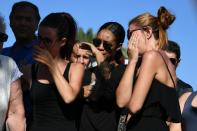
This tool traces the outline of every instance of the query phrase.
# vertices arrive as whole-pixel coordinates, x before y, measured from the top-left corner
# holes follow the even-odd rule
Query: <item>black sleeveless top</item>
[[[55,84],[44,84],[37,81],[36,76],[37,69],[35,67],[33,70],[32,76],[33,78],[31,90],[30,94],[33,107],[33,120],[29,128],[30,131],[76,131],[75,118],[76,120],[75,112],[76,108],[75,107],[75,103],[70,104],[66,104],[61,97],[57,89]],[[71,63],[68,63],[68,64],[65,70],[64,75],[65,78],[68,82],[68,76],[69,70]]]
[[[197,108],[192,106],[192,102],[196,95],[197,95],[197,91],[196,91],[192,93],[187,99],[184,106],[182,114],[184,126],[185,131],[192,131],[197,130],[197,123],[196,125],[197,121]]]
[[[141,111],[133,116],[132,117],[127,126],[127,130],[132,131],[168,131],[169,129],[166,123],[166,121],[177,123],[181,122],[181,114],[178,99],[178,95],[175,88],[170,87],[164,84],[156,79],[153,79],[151,86],[145,101],[141,110]],[[169,73],[171,73],[170,72],[166,63],[164,59],[164,63],[165,63]],[[172,80],[174,84],[171,74],[170,75]],[[161,54],[162,58],[164,57]]]

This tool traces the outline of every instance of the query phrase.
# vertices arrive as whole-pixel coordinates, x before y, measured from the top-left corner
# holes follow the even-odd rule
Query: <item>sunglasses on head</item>
[[[175,58],[169,58],[172,64],[176,66],[179,62],[180,61]]]
[[[4,42],[7,41],[8,37],[8,35],[4,33],[0,32],[0,42]]]
[[[109,52],[113,49],[111,49],[112,45],[108,42],[107,41],[96,38],[94,39],[93,40],[94,47],[95,45],[96,47],[100,46],[101,42],[102,43],[105,50]]]
[[[139,27],[135,29],[131,30],[128,29],[127,31],[127,35],[128,41],[132,35],[135,31],[142,30],[146,30],[147,28],[147,26],[143,26],[145,27]]]

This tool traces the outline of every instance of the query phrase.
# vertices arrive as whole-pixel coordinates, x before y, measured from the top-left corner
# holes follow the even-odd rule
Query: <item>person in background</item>
[[[121,47],[121,43],[123,43],[125,35],[125,31],[121,24],[114,22],[107,22],[100,27],[98,31],[95,39],[93,39],[93,43],[81,42],[88,45],[91,49],[92,56],[91,57],[96,59],[97,65],[93,67],[89,66],[89,70],[91,70],[90,78],[91,78],[91,74],[96,75],[94,79],[89,85],[85,85],[90,87],[91,90],[85,95],[86,99],[83,107],[79,131],[113,131],[117,130],[117,124],[119,115],[118,114],[118,109],[116,103],[115,91],[119,81],[123,72],[121,67],[119,66],[114,57],[117,49]]]
[[[180,47],[176,42],[169,40],[167,45],[164,48],[165,51],[167,56],[168,56],[173,65],[174,65],[174,66],[176,70],[181,60],[180,58],[181,54]],[[193,90],[192,86],[186,83],[177,77],[177,82],[176,89],[178,93],[179,97],[183,95],[182,94],[186,93],[187,92],[193,92]]]
[[[59,12],[55,13],[52,13],[46,16],[41,22],[39,26],[38,35],[39,45],[35,47],[34,59],[38,62],[32,66],[32,78],[30,78],[31,83],[31,88],[30,92],[33,109],[33,119],[28,128],[29,131],[41,131],[45,130],[50,131],[67,131],[77,131],[76,119],[77,117],[75,102],[75,100],[80,90],[84,72],[84,68],[82,64],[76,63],[70,63],[69,61],[75,40],[77,27],[73,17],[69,13],[63,12]]]
[[[175,20],[175,16],[170,13],[165,7],[160,7],[158,11],[157,16],[154,16],[149,13],[144,13],[137,16],[130,21],[127,34],[129,40],[128,47],[128,56],[129,62],[126,68],[122,78],[117,89],[116,93],[117,99],[117,103],[119,107],[127,107],[129,111],[130,118],[127,126],[127,131],[177,131],[181,131],[181,115],[178,100],[178,96],[175,89],[176,85],[176,73],[173,65],[165,53],[162,49],[168,42],[167,37],[166,31],[173,22]],[[168,127],[166,121],[172,122]],[[138,62],[141,64],[138,66]]]
[[[19,70],[14,60],[9,57],[1,55],[0,56],[0,129],[1,131],[5,130],[3,129],[5,124],[3,123],[7,122],[6,123],[7,130],[12,131],[25,131],[25,117],[23,104],[22,97],[22,92],[21,87],[20,78],[22,74]],[[4,26],[2,29],[3,21],[3,17],[0,16],[0,41],[2,45],[7,39],[7,34],[5,34],[5,30]]]
[[[37,6],[29,2],[25,1],[21,1],[16,3],[12,6],[12,9],[9,17],[10,21],[10,26],[14,34],[16,40],[12,46],[4,48],[1,53],[14,59],[20,70],[24,75],[25,76],[27,76],[27,74],[30,74],[29,70],[26,70],[25,66],[31,66],[34,62],[32,55],[33,55],[33,48],[38,42],[37,37],[35,33],[38,27],[38,26],[40,19],[39,11]],[[32,111],[30,103],[28,82],[27,82],[23,76],[21,78],[22,89],[23,91],[23,98],[27,123],[28,124],[32,117]]]
[[[192,131],[197,128],[196,121],[197,123],[197,96],[196,98],[197,92],[193,92],[192,86],[184,82],[178,78],[177,79],[177,84],[176,89],[178,93],[179,97],[179,101],[182,115],[182,127],[184,130],[185,131]],[[169,40],[167,46],[163,49],[165,50],[167,55],[170,59],[170,60],[174,66],[174,68],[177,68],[179,64],[181,59],[180,60],[181,53],[179,45],[176,42]]]

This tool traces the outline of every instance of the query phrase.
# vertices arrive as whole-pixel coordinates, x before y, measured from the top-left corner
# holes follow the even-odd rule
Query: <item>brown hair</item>
[[[156,17],[152,15],[149,13],[145,13],[138,16],[132,19],[129,23],[129,25],[134,24],[137,26],[142,27],[151,27],[153,31],[153,34],[156,40],[158,40],[158,46],[160,49],[164,47],[168,42],[167,34],[166,31],[169,27],[174,21],[175,20],[175,16],[170,13],[164,6],[160,7],[157,14],[158,16]]]

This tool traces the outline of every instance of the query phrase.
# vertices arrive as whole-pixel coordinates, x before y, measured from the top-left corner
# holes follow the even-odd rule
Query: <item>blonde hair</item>
[[[152,15],[149,13],[144,13],[132,19],[129,23],[129,25],[134,24],[137,26],[142,27],[151,27],[153,31],[153,34],[156,40],[158,40],[158,42],[157,44],[160,49],[164,47],[167,44],[168,40],[166,31],[169,27],[174,21],[175,20],[175,16],[170,13],[164,6],[160,7],[157,14],[158,16],[156,17]]]

